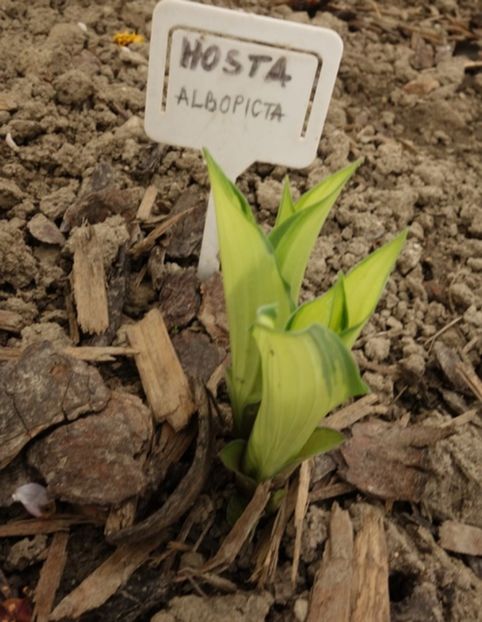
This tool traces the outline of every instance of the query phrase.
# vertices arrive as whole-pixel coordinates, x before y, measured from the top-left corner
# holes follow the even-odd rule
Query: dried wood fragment
[[[130,357],[136,355],[136,350],[130,347],[118,346],[81,346],[75,347],[71,345],[60,350],[64,354],[70,356],[75,359],[92,362],[110,362],[119,356],[126,356]],[[25,350],[22,348],[0,348],[0,359],[5,361],[18,359]]]
[[[477,400],[482,401],[482,381],[476,373],[472,366],[469,363],[465,362],[463,363],[456,364],[456,369],[462,379],[465,383],[468,388],[472,391]]]
[[[310,503],[323,501],[328,499],[333,498],[352,492],[356,490],[356,488],[350,484],[343,482],[332,484],[315,486],[312,490],[309,497]]]
[[[165,233],[188,214],[193,210],[187,210],[181,213],[176,214],[168,218],[158,225],[142,240],[132,246],[131,253],[133,257],[137,257],[144,253],[149,252],[154,246],[159,237],[160,237]]]
[[[53,518],[31,519],[15,521],[7,524],[0,525],[0,538],[9,537],[15,537],[32,536],[40,534],[49,534],[69,529],[71,526],[79,524],[90,524],[95,521],[88,519],[84,516],[58,516]]]
[[[308,615],[306,622],[351,622],[351,595],[353,575],[353,527],[348,512],[343,510],[335,503],[331,512],[329,540],[326,545],[322,561],[319,569],[316,574],[311,596]],[[365,622],[373,619],[368,617]]]
[[[78,323],[84,332],[99,334],[105,331],[109,327],[108,305],[102,249],[93,227],[85,226],[79,230],[76,240],[72,273],[72,284],[77,310]]]
[[[117,507],[111,509],[107,518],[104,530],[107,540],[113,535],[121,530],[132,526],[135,520],[137,505],[136,499],[134,498],[125,501]]]
[[[250,582],[257,582],[259,588],[263,588],[266,584],[274,582],[279,556],[279,550],[283,536],[285,532],[287,524],[295,509],[297,492],[298,487],[297,482],[293,482],[286,492],[279,508],[275,519],[270,530],[264,532],[264,538],[261,542],[257,556],[255,568],[250,578]]]
[[[21,315],[15,312],[6,310],[0,310],[0,330],[4,331],[18,334],[24,326],[24,321]]]
[[[323,427],[328,427],[339,431],[348,428],[361,419],[371,414],[385,414],[389,409],[385,406],[376,404],[379,398],[376,394],[370,394],[339,410],[333,414],[327,417],[323,421]]]
[[[308,505],[308,499],[311,476],[311,460],[305,460],[300,467],[294,520],[295,532],[295,538],[291,577],[292,586],[295,587],[298,573],[299,563],[301,552],[301,545],[304,521]]]
[[[151,552],[156,548],[167,538],[167,534],[162,534],[138,544],[122,545],[98,567],[79,585],[62,600],[52,612],[49,619],[53,621],[66,619],[77,619],[86,612],[99,607],[109,599],[123,585],[127,582],[130,577],[148,558]]]
[[[49,616],[52,609],[56,593],[62,577],[67,557],[67,547],[69,536],[69,532],[59,532],[54,534],[49,550],[47,558],[41,569],[38,583],[35,590],[34,599],[35,605],[33,617],[34,622],[48,622]]]
[[[157,196],[158,190],[154,185],[150,185],[145,191],[143,198],[136,214],[136,218],[141,221],[145,221],[149,219],[151,214],[152,208],[155,202]]]
[[[188,422],[195,409],[187,379],[178,359],[172,344],[161,314],[157,309],[153,309],[138,323],[128,328],[127,333],[132,346],[137,352],[135,360],[148,401],[156,420],[161,421],[167,419],[175,430],[183,428]]]
[[[458,553],[476,556],[482,556],[482,529],[456,521],[448,520],[441,525],[439,533],[440,537],[440,545],[445,549]]]
[[[353,428],[353,437],[343,444],[340,450],[347,466],[340,467],[339,474],[348,482],[364,492],[389,500],[403,500],[419,502],[422,498],[432,471],[428,447],[453,433],[452,429],[417,425],[405,428],[395,424],[375,420],[357,423]]]
[[[202,569],[203,572],[226,569],[232,563],[247,540],[252,530],[258,522],[270,498],[270,493],[271,481],[269,480],[258,485],[252,498],[235,524],[224,540],[215,556],[206,562]]]
[[[350,622],[390,622],[388,579],[388,554],[383,522],[383,516],[380,510],[372,506],[363,504],[362,509],[363,524],[355,539],[354,551],[355,569],[352,596],[352,609]]]

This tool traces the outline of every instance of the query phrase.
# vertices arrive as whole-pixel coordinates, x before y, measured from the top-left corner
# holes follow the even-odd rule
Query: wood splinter
[[[154,416],[157,421],[167,420],[176,431],[185,427],[196,408],[193,401],[188,381],[181,366],[171,341],[161,314],[159,310],[153,309],[138,323],[128,328],[127,333],[130,343],[136,352],[135,360],[146,396]]]
[[[90,334],[100,334],[108,328],[109,322],[107,291],[102,249],[93,227],[88,225],[79,229],[76,234],[73,266],[71,278],[76,305],[78,323],[83,331]]]

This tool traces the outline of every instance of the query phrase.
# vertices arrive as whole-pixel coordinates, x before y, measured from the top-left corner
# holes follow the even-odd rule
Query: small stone
[[[28,223],[27,227],[32,236],[36,239],[44,243],[49,244],[63,246],[65,242],[65,238],[57,226],[42,213],[37,213]]]
[[[365,346],[365,353],[368,358],[375,361],[379,362],[384,360],[388,357],[390,350],[390,340],[386,338],[380,337],[375,337],[368,340]]]
[[[80,104],[90,97],[94,91],[93,85],[90,79],[81,71],[73,69],[66,72],[57,78],[54,83],[54,87],[56,91],[56,95],[59,102],[65,104]]]
[[[273,214],[276,214],[282,194],[283,185],[281,182],[268,178],[257,184],[257,190],[256,190],[258,202],[261,208],[266,210]]]
[[[454,303],[463,307],[468,307],[475,303],[475,295],[473,291],[464,283],[453,283],[449,288],[449,293]]]
[[[406,358],[401,361],[403,368],[408,372],[419,378],[423,376],[425,372],[425,361],[424,357],[419,354],[411,354]]]
[[[13,544],[10,549],[6,562],[8,570],[13,570],[22,571],[29,566],[45,559],[47,555],[47,535],[37,535],[32,538],[24,538]]]
[[[304,598],[299,598],[294,602],[293,612],[295,616],[297,622],[305,622],[308,614],[308,600]]]
[[[420,261],[422,254],[422,247],[418,241],[413,239],[409,240],[404,249],[398,263],[399,269],[404,276],[409,273],[412,269],[416,267]]]
[[[11,208],[22,201],[24,197],[24,194],[14,181],[5,179],[0,179],[0,209],[4,209],[7,210]]]

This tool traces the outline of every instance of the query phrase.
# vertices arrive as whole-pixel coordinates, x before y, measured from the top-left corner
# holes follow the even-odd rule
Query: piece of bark
[[[482,556],[482,529],[456,521],[448,520],[441,525],[439,532],[440,540],[440,544],[444,549],[463,554],[475,556]]]
[[[219,272],[217,272],[201,284],[201,293],[202,299],[200,309],[198,314],[198,318],[215,343],[226,349],[229,343],[229,332],[227,315],[226,311],[222,278]]]
[[[161,314],[158,310],[153,309],[138,323],[127,328],[127,335],[132,346],[136,351],[135,360],[148,401],[156,420],[161,421],[167,419],[174,429],[178,430],[186,426],[195,408],[188,382],[170,339]]]
[[[28,223],[27,227],[31,235],[37,240],[46,244],[62,246],[65,244],[65,237],[55,223],[50,220],[42,213],[36,213]]]
[[[94,523],[95,521],[88,519],[84,516],[59,516],[50,518],[32,519],[20,520],[0,525],[0,538],[11,537],[15,537],[34,536],[40,534],[49,534],[67,530],[73,525]]]
[[[19,334],[22,329],[25,325],[25,322],[20,314],[12,311],[4,310],[0,310],[0,331],[2,330],[8,332]]]
[[[199,282],[195,268],[180,268],[175,270],[166,271],[164,277],[159,285],[160,292],[159,297],[161,311],[168,330],[176,329],[178,330],[186,326],[196,317],[199,310],[200,303]]]
[[[234,560],[259,520],[270,498],[271,481],[267,480],[257,486],[256,490],[252,498],[231,530],[222,542],[218,551],[202,568],[203,571],[209,571],[226,569]]]
[[[179,220],[171,232],[170,240],[167,242],[166,252],[168,256],[175,259],[191,257],[199,252],[201,243],[204,225],[207,201],[207,195],[197,186],[191,186],[184,191],[179,197],[173,207],[171,213],[172,215],[185,214],[188,216]]]
[[[451,430],[425,426],[413,426],[409,428],[403,428],[396,424],[379,421],[357,423],[353,428],[353,436],[341,446],[340,451],[346,463],[338,469],[341,477],[365,493],[389,500],[402,500],[418,502],[422,499],[424,491],[431,474],[431,467],[429,453],[426,448],[451,434]]]
[[[42,567],[37,585],[35,590],[34,599],[35,605],[33,619],[36,622],[47,622],[54,603],[55,595],[60,584],[67,558],[67,547],[69,536],[69,532],[59,532],[54,534],[52,541],[50,545],[47,558]]]
[[[131,191],[127,189],[120,189],[114,186],[109,186],[99,190],[95,190],[87,193],[78,198],[65,212],[60,229],[64,233],[81,224],[85,221],[91,224],[102,222],[108,217],[115,214],[120,214],[127,220],[132,220],[136,213],[137,197],[137,192]]]
[[[467,384],[457,367],[462,361],[459,355],[455,349],[451,348],[441,341],[436,341],[433,346],[433,352],[438,363],[444,374],[454,387],[456,389],[463,392],[467,390]]]
[[[212,374],[225,357],[225,352],[212,343],[206,335],[202,333],[187,329],[173,336],[172,342],[181,364],[188,377],[192,379],[199,379],[207,383]]]
[[[197,389],[197,400],[199,404],[198,433],[193,461],[188,471],[172,494],[168,498],[161,508],[137,524],[119,531],[109,536],[109,540],[115,542],[124,541],[133,542],[152,537],[178,521],[193,505],[201,492],[208,475],[212,457],[211,452],[212,441],[211,434],[211,417],[210,408],[207,396],[203,387],[198,384]]]
[[[110,392],[103,382],[99,372],[91,366],[60,353],[48,342],[39,342],[25,349],[17,361],[5,364],[0,369],[0,460],[0,468],[5,467],[31,439],[47,428],[66,420],[73,420],[83,414],[100,411],[107,403],[110,397]]]
[[[138,397],[124,392],[113,392],[108,404],[102,412],[60,427],[35,443],[28,452],[28,462],[39,471],[47,483],[49,492],[53,497],[72,503],[106,505],[118,504],[145,491],[148,483],[144,466],[153,431],[151,414]]]
[[[49,620],[54,621],[65,619],[76,619],[88,611],[98,608],[117,592],[119,588],[127,582],[130,577],[149,557],[151,553],[169,536],[166,532],[141,543],[121,545],[99,566],[57,605],[51,614]]]
[[[72,284],[76,305],[78,322],[83,332],[100,334],[108,328],[109,324],[107,292],[102,249],[93,228],[89,226],[84,226],[77,232],[72,273]]]
[[[141,221],[145,221],[148,220],[151,214],[153,205],[154,205],[157,196],[158,190],[154,185],[149,185],[146,190],[143,197],[136,214],[136,218]]]
[[[388,554],[382,514],[376,507],[362,504],[362,526],[355,539],[354,550],[355,569],[351,602],[352,608],[350,622],[390,622],[390,610],[388,580]]]
[[[331,510],[329,539],[326,545],[320,567],[316,574],[311,595],[308,615],[305,622],[351,622],[351,596],[353,576],[353,565],[354,545],[353,528],[348,511],[342,511],[336,502]],[[366,618],[365,622],[371,622],[371,618]]]
[[[378,401],[379,397],[373,393],[362,398],[330,415],[323,420],[323,427],[328,427],[340,431],[350,427],[361,419],[369,415],[378,414],[385,414],[388,410],[387,406],[379,405],[375,405]]]

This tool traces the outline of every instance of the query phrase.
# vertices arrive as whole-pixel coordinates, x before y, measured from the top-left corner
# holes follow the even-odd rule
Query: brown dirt
[[[346,49],[316,161],[306,169],[289,173],[299,193],[356,156],[366,161],[337,204],[318,241],[307,272],[303,296],[309,297],[329,286],[340,269],[345,270],[404,226],[409,228],[408,244],[374,317],[354,349],[366,381],[379,396],[386,424],[440,426],[476,406],[474,391],[451,367],[450,356],[481,373],[482,285],[481,141],[482,129],[481,19],[476,0],[420,2],[319,2],[320,10],[294,11],[285,2],[227,1],[207,2],[333,28],[342,35]],[[0,310],[15,313],[17,329],[0,331],[0,346],[26,346],[46,338],[60,347],[76,344],[76,333],[69,319],[71,245],[62,238],[85,219],[93,223],[102,242],[114,325],[99,339],[81,335],[81,345],[126,345],[125,327],[157,305],[162,309],[186,372],[206,380],[224,357],[224,337],[212,344],[198,318],[203,304],[194,269],[201,236],[200,217],[208,190],[206,171],[200,154],[151,143],[142,128],[148,44],[131,45],[132,55],[125,54],[111,39],[116,31],[137,30],[149,37],[153,0],[0,0]],[[401,497],[393,505],[383,505],[357,480],[358,490],[337,498],[357,526],[360,498],[384,508],[389,557],[391,618],[395,622],[477,622],[482,605],[482,565],[478,556],[448,553],[439,546],[438,528],[448,518],[482,528],[482,443],[480,419],[475,418],[423,453],[424,492],[421,498]],[[303,620],[314,576],[322,557],[332,500],[313,502],[306,515],[299,577],[295,590],[289,583],[293,532],[290,525],[282,545],[278,572],[272,589],[254,596],[248,580],[251,544],[226,576],[239,587],[239,593],[225,596],[214,587],[205,588],[221,621],[235,608],[240,620]],[[102,607],[83,616],[81,620],[149,620],[156,611],[166,610],[157,620],[190,620],[199,609],[195,584],[172,582],[173,571],[154,556],[152,563],[143,565],[123,588]],[[152,183],[158,190],[154,215],[194,210],[147,254],[129,260],[125,246],[140,233],[132,219],[146,188]],[[59,597],[65,595],[97,566],[110,552],[101,528],[73,527]],[[239,184],[262,218],[270,223],[286,168],[258,163],[243,175]],[[21,539],[5,539],[0,545],[0,564],[12,589],[34,590],[45,549],[19,561],[14,549]],[[212,555],[226,529],[223,511],[229,478],[219,468],[206,490],[217,516],[199,551],[205,557]],[[21,456],[0,473],[1,522],[26,515],[18,506],[7,507],[15,486],[34,477]],[[97,365],[108,387],[143,395],[136,370],[130,359]],[[337,481],[339,476],[315,464],[313,486]],[[9,134],[19,147],[14,150],[4,138]],[[192,545],[202,528],[198,526],[192,534]]]

